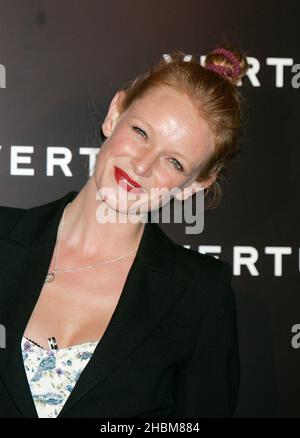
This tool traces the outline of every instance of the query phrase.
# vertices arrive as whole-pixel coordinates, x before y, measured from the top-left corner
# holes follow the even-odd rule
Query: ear
[[[182,201],[187,199],[191,196],[199,191],[201,191],[205,188],[202,184],[195,181],[191,184],[187,186],[182,189],[178,190],[179,191],[175,194],[175,198],[178,200]]]
[[[124,97],[125,93],[123,90],[118,90],[120,91],[117,91],[112,100],[109,106],[109,109],[104,121],[102,125],[102,129],[103,133],[106,137],[109,137],[112,133],[119,119],[120,114],[121,102]]]

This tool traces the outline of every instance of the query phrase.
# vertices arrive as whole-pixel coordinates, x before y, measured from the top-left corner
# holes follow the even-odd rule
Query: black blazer
[[[231,286],[231,264],[183,247],[172,242],[157,224],[149,221],[146,225],[136,256],[129,272],[120,298],[109,324],[92,357],[84,369],[58,417],[96,418],[139,417],[227,417],[233,416],[238,394],[240,374],[235,295]],[[21,350],[21,339],[42,288],[54,250],[58,226],[64,208],[79,192],[73,191],[52,202],[28,209],[0,207],[0,322],[6,329],[6,348],[0,348],[0,418],[37,417],[23,364]]]

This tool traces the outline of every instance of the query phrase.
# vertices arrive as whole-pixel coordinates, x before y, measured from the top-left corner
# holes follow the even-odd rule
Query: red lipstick
[[[140,192],[144,192],[141,185],[139,184],[128,175],[125,171],[120,168],[116,166],[113,167],[115,167],[114,174],[116,180],[118,184],[122,181],[124,182],[125,181],[126,183],[125,188],[123,183],[123,186],[128,192],[132,190],[136,193]],[[136,190],[139,189],[141,190]]]

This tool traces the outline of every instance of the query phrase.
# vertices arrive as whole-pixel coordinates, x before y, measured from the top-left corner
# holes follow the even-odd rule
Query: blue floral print
[[[80,376],[83,370],[92,356],[99,341],[85,343],[62,349],[54,350],[49,350],[37,345],[23,336],[21,344],[23,362],[31,392],[37,413],[39,418],[56,418],[59,414]]]

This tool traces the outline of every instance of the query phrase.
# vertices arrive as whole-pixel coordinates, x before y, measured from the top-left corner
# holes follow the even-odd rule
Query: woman
[[[231,284],[231,268],[228,263],[187,249],[172,242],[155,223],[143,221],[147,214],[165,204],[169,198],[152,189],[178,189],[175,193],[176,198],[184,201],[200,190],[215,190],[220,171],[238,151],[238,135],[241,117],[241,98],[235,86],[248,68],[247,59],[238,51],[224,46],[208,54],[205,66],[201,66],[194,58],[176,50],[152,68],[117,92],[110,104],[102,129],[106,138],[99,152],[93,175],[79,193],[74,191],[53,202],[29,209],[1,207],[1,265],[0,321],[6,329],[6,348],[0,349],[0,417],[94,417],[98,418],[127,417],[215,417],[233,416],[239,389],[239,358],[235,300]],[[115,220],[104,221],[104,208]],[[128,195],[134,191],[135,201]]]

